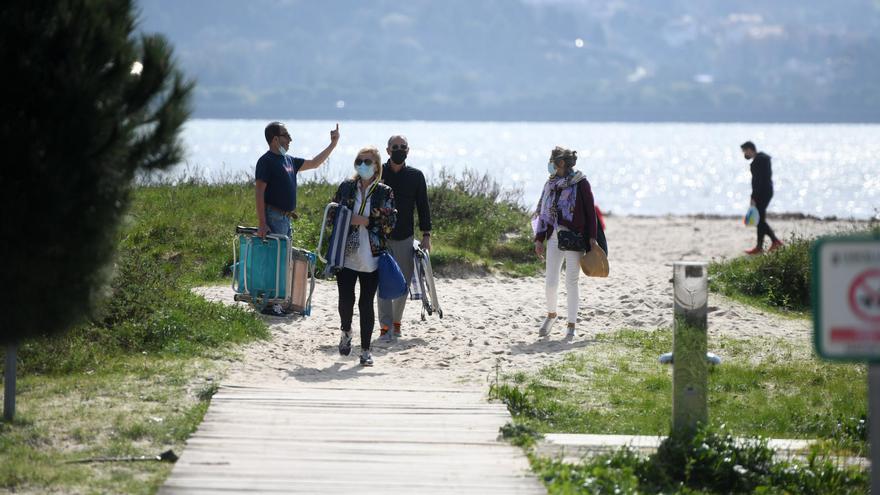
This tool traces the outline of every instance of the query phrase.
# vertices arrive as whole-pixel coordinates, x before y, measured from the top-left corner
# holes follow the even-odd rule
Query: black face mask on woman
[[[407,157],[407,150],[402,150],[398,149],[391,152],[391,161],[394,163],[399,165],[404,163]]]

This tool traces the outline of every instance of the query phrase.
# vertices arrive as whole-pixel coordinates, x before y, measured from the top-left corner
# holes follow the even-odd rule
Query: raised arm
[[[309,160],[305,160],[302,166],[299,170],[303,171],[317,168],[325,162],[337,145],[339,138],[339,125],[337,122],[335,130],[331,130],[330,134],[331,142],[326,148]]]

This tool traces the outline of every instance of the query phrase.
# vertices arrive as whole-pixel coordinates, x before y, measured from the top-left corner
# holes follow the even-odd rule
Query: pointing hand
[[[338,142],[340,134],[339,133],[339,125],[337,122],[335,130],[331,130],[330,135],[331,142],[334,143]]]

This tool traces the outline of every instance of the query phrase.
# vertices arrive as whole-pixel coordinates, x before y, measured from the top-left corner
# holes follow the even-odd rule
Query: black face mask
[[[407,157],[407,150],[402,150],[398,149],[391,152],[391,161],[394,163],[399,165],[404,163]]]

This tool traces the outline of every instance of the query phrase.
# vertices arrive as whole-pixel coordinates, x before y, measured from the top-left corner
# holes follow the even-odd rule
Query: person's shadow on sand
[[[593,338],[586,340],[554,340],[547,337],[543,337],[538,340],[530,343],[518,344],[511,346],[511,355],[527,354],[554,353],[590,346],[597,341]]]
[[[349,363],[345,362],[336,362],[324,369],[301,367],[295,369],[287,370],[286,375],[286,379],[292,379],[300,382],[309,383],[322,383],[368,376],[382,376],[387,373],[373,371],[369,368],[357,365],[357,359],[356,357]],[[342,367],[350,364],[350,367],[344,368]]]
[[[408,350],[417,347],[423,347],[427,345],[427,342],[421,338],[401,338],[394,343],[381,342],[374,338],[371,344],[373,353],[379,356]],[[321,352],[328,355],[334,355],[338,354],[338,345],[322,345],[317,348]],[[355,345],[352,349],[359,348],[359,345]]]

